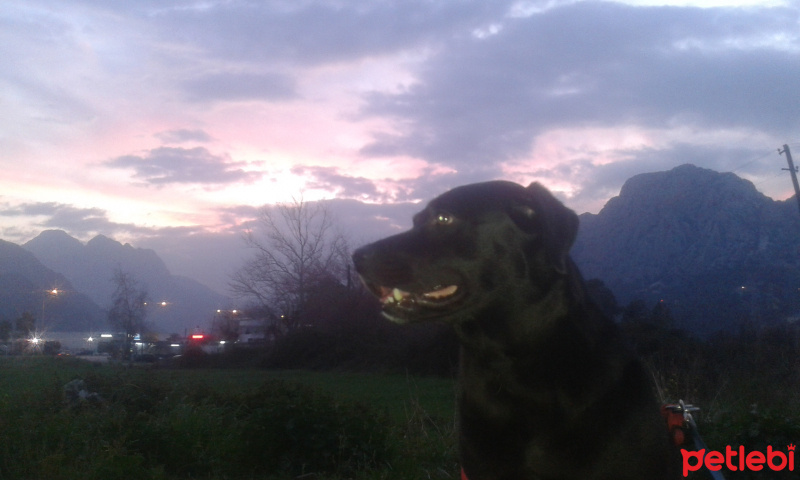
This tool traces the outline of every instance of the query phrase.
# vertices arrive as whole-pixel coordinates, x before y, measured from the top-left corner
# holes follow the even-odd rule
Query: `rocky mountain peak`
[[[41,232],[38,236],[28,242],[26,245],[33,246],[38,249],[57,248],[59,249],[74,250],[82,249],[83,245],[78,239],[74,238],[64,231],[62,230],[46,230]]]
[[[761,284],[763,288],[772,281],[788,282],[784,277],[777,281],[775,275],[787,268],[800,272],[798,256],[786,252],[796,252],[800,242],[800,216],[781,216],[782,202],[776,202],[757,191],[752,183],[731,173],[721,173],[689,165],[683,165],[668,171],[637,175],[626,182],[617,197],[612,198],[597,215],[585,214],[581,216],[581,229],[572,254],[586,277],[603,279],[623,303],[641,297],[678,297],[693,288],[699,293],[702,289],[701,281],[728,294],[748,284]],[[781,283],[774,287],[788,292],[800,286]],[[708,302],[722,301],[720,295],[708,295]]]
[[[643,212],[649,215],[677,210],[709,214],[710,217],[716,217],[719,211],[731,211],[738,212],[743,208],[751,208],[771,201],[757,190],[752,183],[731,173],[721,173],[688,164],[684,164],[669,171],[649,173],[637,175],[627,180],[621,189],[619,196],[612,198],[603,209],[606,215],[625,213]]]

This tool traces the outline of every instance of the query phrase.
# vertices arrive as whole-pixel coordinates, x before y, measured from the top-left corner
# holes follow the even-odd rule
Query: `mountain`
[[[31,253],[16,244],[0,240],[0,320],[7,320],[13,323],[27,312],[35,317],[37,329],[69,331],[88,331],[102,322],[104,318],[102,310],[85,295],[77,292],[69,281],[62,275],[46,267]],[[55,289],[60,293],[55,294],[49,293]]]
[[[147,320],[155,331],[163,333],[182,333],[199,325],[208,325],[217,308],[225,308],[231,301],[192,279],[172,275],[164,263],[153,250],[136,248],[101,235],[96,236],[84,245],[78,240],[59,230],[48,230],[23,245],[26,250],[34,254],[45,266],[63,274],[74,286],[77,291],[84,292],[103,308],[110,306],[115,288],[112,278],[116,269],[130,274],[148,294],[152,307],[148,312]]]
[[[795,318],[800,314],[800,220],[795,198],[782,202],[774,201],[758,192],[752,183],[731,173],[721,173],[689,165],[683,165],[668,171],[638,175],[625,182],[618,196],[610,199],[598,214],[582,214],[579,234],[571,254],[586,278],[599,278],[611,289],[621,304],[640,299],[651,305],[661,302],[669,307],[680,327],[702,334],[736,327],[746,323],[773,323]]]
[[[611,198],[598,214],[581,214],[581,228],[571,254],[587,279],[602,279],[622,306],[639,299],[651,308],[658,304],[669,308],[675,326],[703,335],[748,325],[763,325],[800,320],[800,219],[795,198],[776,202],[758,192],[752,183],[731,173],[723,173],[684,164],[669,171],[638,175],[626,181],[617,197]],[[89,296],[99,307],[108,308],[115,288],[111,280],[116,267],[130,274],[146,288],[153,303],[167,302],[165,307],[153,306],[147,317],[159,333],[181,333],[197,325],[207,325],[217,308],[227,307],[229,300],[193,280],[172,275],[154,250],[137,248],[100,235],[84,244],[60,230],[45,231],[22,247],[4,241],[0,245],[0,315],[9,318],[23,311],[39,312],[44,299],[47,317],[59,313],[43,295],[54,283]],[[104,317],[94,326],[105,325]]]

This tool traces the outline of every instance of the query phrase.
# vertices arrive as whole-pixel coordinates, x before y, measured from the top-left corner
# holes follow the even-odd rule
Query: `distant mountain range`
[[[31,314],[36,320],[37,328],[50,328],[58,330],[87,330],[99,325],[103,318],[103,311],[88,296],[77,291],[66,277],[46,267],[31,253],[16,244],[0,240],[0,320],[15,321],[25,313]],[[52,289],[58,289],[59,294],[52,294]]]
[[[586,279],[600,278],[623,306],[640,299],[648,309],[658,304],[668,306],[677,327],[701,334],[737,329],[743,325],[760,325],[800,321],[800,219],[795,198],[776,202],[758,192],[753,184],[730,173],[721,173],[684,164],[669,171],[637,175],[626,182],[617,197],[611,198],[598,214],[584,214],[572,255]],[[231,300],[188,278],[172,275],[155,251],[133,247],[100,235],[84,244],[61,230],[46,231],[22,246],[0,240],[0,319],[16,320],[24,312],[32,313],[42,327],[60,330],[96,331],[108,328],[104,312],[110,304],[114,289],[112,274],[117,267],[133,275],[146,289],[153,304],[147,317],[156,332],[181,334],[197,325],[208,326],[217,308],[229,308]],[[58,296],[46,293],[58,287]]]
[[[795,198],[784,201],[774,201],[757,191],[752,183],[731,173],[720,173],[690,165],[682,165],[669,171],[637,175],[626,182],[617,197],[611,198],[599,213],[581,215],[580,233],[571,254],[586,278],[599,278],[610,288],[621,305],[640,298],[650,307],[661,301],[669,307],[679,327],[702,334],[724,329],[735,329],[744,324],[759,325],[799,320],[800,314],[800,216]]]
[[[172,275],[154,251],[125,245],[101,235],[84,244],[61,230],[47,230],[21,247],[8,242],[0,242],[0,297],[3,301],[0,307],[0,316],[13,321],[26,311],[33,314],[40,328],[67,331],[97,331],[109,329],[105,312],[111,304],[115,286],[112,280],[114,272],[117,268],[130,274],[148,294],[150,302],[147,321],[155,332],[182,334],[198,325],[207,327],[216,310],[230,306],[230,299],[191,279]],[[59,291],[57,295],[47,293],[55,288]]]

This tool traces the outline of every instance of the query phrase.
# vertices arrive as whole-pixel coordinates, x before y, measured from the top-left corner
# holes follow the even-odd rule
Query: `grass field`
[[[89,363],[72,358],[0,356],[0,480],[215,479],[396,480],[419,479],[459,479],[454,434],[455,381],[439,378],[343,372],[191,368],[165,369]],[[699,428],[710,449],[724,451],[728,445],[761,452],[800,443],[800,334],[782,329],[755,334],[727,335],[704,343],[673,335],[657,337],[661,344],[644,358],[665,401],[684,400],[701,406]],[[795,471],[725,472],[728,480],[771,480],[797,478]],[[66,400],[64,386],[75,379],[82,379],[87,392],[97,393],[102,400]]]
[[[458,479],[454,442],[454,381],[445,379],[353,373],[299,371],[154,369],[92,364],[72,359],[44,357],[0,357],[0,479],[215,478],[282,478],[347,479]],[[86,391],[97,393],[103,400],[65,400],[64,385],[75,379],[83,379]]]

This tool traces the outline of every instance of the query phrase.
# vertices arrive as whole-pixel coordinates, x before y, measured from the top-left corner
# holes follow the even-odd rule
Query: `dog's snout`
[[[397,251],[390,248],[385,241],[381,241],[363,246],[357,249],[352,255],[353,264],[357,273],[363,278],[367,278],[373,281],[378,281],[395,284],[410,281],[412,273],[407,262],[402,259],[402,255],[398,255]]]

